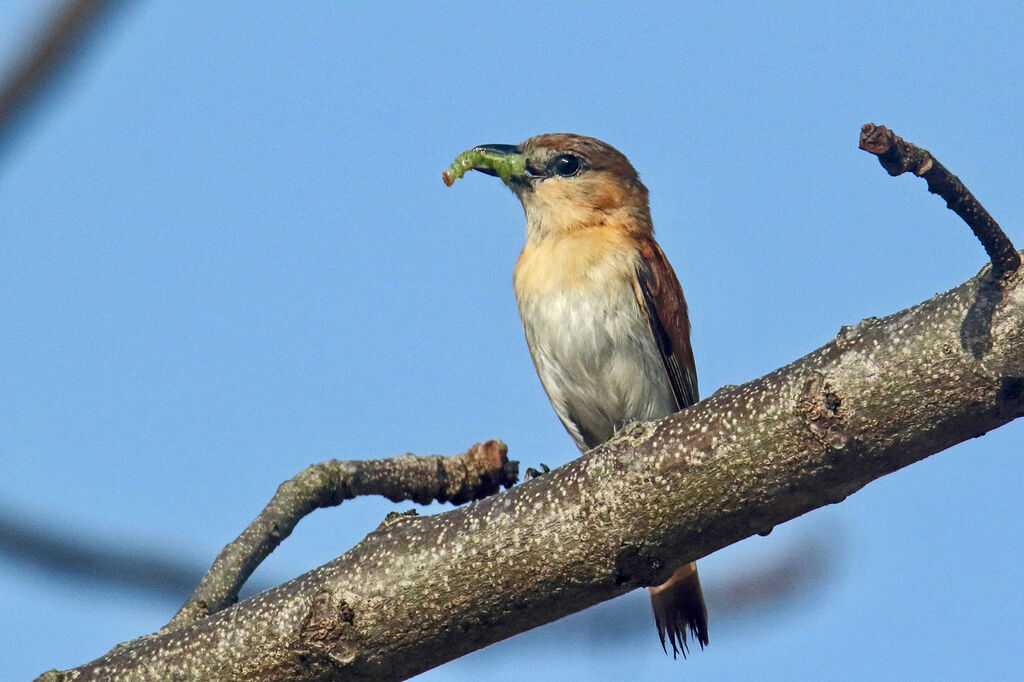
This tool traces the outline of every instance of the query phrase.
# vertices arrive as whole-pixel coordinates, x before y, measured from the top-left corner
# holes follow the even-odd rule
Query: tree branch
[[[214,613],[237,601],[238,595],[245,582],[262,561],[287,537],[302,518],[316,509],[336,506],[349,499],[364,495],[381,495],[394,502],[409,500],[424,504],[434,501],[460,503],[485,497],[504,487],[511,487],[517,480],[518,463],[507,460],[507,446],[500,441],[490,440],[473,446],[463,453],[453,456],[419,456],[411,454],[386,459],[341,461],[332,460],[312,465],[281,485],[272,499],[241,535],[222,550],[191,596],[160,633],[169,632]]]
[[[990,267],[959,287],[894,315],[843,328],[833,341],[791,364],[745,385],[725,387],[703,402],[658,422],[642,423],[563,467],[485,500],[436,516],[400,519],[373,532],[346,554],[293,580],[183,628],[134,641],[68,673],[52,672],[40,679],[111,680],[387,680],[407,677],[499,640],[639,587],[662,582],[673,568],[821,506],[839,501],[874,479],[1010,421],[1024,413],[1024,287],[1020,273],[1011,273],[998,285]]]

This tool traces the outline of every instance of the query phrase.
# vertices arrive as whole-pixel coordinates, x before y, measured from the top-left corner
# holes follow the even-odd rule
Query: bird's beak
[[[524,154],[518,146],[505,144],[487,144],[477,146],[458,155],[451,165],[443,174],[443,179],[448,186],[452,185],[456,179],[460,178],[469,170],[476,170],[486,174],[499,177],[507,184],[515,178],[525,175],[526,169],[526,162]]]

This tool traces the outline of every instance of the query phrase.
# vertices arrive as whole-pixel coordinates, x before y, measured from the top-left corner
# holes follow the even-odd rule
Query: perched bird
[[[520,200],[526,215],[526,243],[515,266],[514,288],[528,346],[542,384],[559,419],[582,451],[598,446],[628,422],[663,417],[698,401],[698,386],[690,340],[687,308],[679,282],[654,236],[646,188],[626,156],[598,139],[571,134],[546,134],[530,138],[520,145],[482,145],[460,155],[443,177],[448,185],[471,168],[501,178]],[[675,653],[687,653],[687,631],[703,647],[707,644],[707,614],[695,562],[681,565],[666,583],[649,589],[662,648],[668,639]]]

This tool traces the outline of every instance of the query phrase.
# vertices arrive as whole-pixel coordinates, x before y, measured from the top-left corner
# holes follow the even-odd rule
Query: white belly
[[[547,289],[520,296],[519,308],[531,354],[541,381],[557,414],[580,448],[584,450],[599,444],[613,435],[617,425],[625,421],[657,418],[677,411],[666,372],[648,322],[642,314],[630,283],[621,279],[618,286],[600,288],[593,286]]]

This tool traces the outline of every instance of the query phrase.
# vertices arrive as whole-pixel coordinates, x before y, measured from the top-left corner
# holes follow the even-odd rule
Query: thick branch
[[[640,424],[569,464],[505,492],[441,515],[401,519],[376,530],[343,556],[292,581],[174,632],[138,640],[66,674],[75,680],[387,680],[407,677],[499,640],[641,586],[660,583],[681,562],[692,560],[821,506],[839,501],[874,479],[1010,421],[1024,413],[1024,285],[1019,271],[998,281],[990,268],[953,290],[894,315],[844,328],[828,345],[747,385],[725,387],[706,400],[659,422]]]
[[[859,147],[878,157],[880,163],[890,175],[896,176],[909,171],[925,179],[930,192],[943,198],[949,208],[964,220],[982,244],[990,258],[997,275],[1015,271],[1021,265],[1021,259],[1010,240],[988,212],[959,179],[946,168],[926,150],[904,140],[885,127],[869,123],[862,126]]]
[[[482,498],[516,482],[518,464],[507,460],[507,447],[501,441],[491,440],[473,446],[463,453],[453,456],[419,456],[411,454],[386,459],[341,461],[332,460],[312,465],[281,485],[272,499],[240,536],[225,547],[193,593],[175,616],[160,632],[168,632],[215,613],[236,602],[240,590],[253,571],[287,537],[302,518],[316,509],[339,505],[344,501],[361,495],[380,495],[396,502],[410,499],[423,505],[433,501],[461,503]]]

